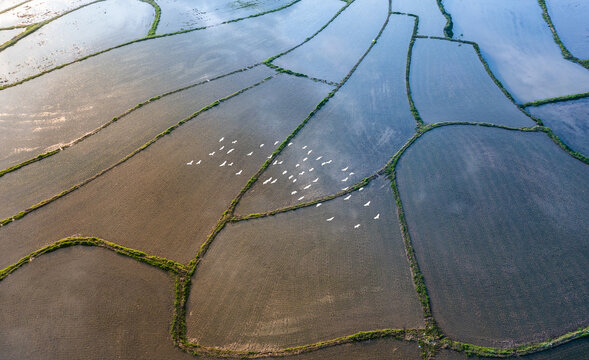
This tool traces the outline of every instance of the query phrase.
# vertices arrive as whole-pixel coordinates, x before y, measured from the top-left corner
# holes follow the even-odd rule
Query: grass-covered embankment
[[[437,3],[440,10],[442,14],[445,18],[446,19],[446,23],[444,27],[444,33],[447,38],[453,38],[453,23],[451,15],[447,12],[443,4],[443,0],[437,0]]]
[[[564,58],[568,60],[572,61],[588,69],[589,69],[589,60],[583,60],[576,57],[568,50],[560,38],[553,23],[549,13],[547,7],[545,0],[537,0],[539,5],[542,9],[542,15],[549,28],[552,33],[554,41],[559,47]]]
[[[14,264],[0,270],[0,281],[23,266],[31,262],[36,258],[43,255],[63,248],[75,246],[92,246],[105,248],[121,255],[129,257],[141,262],[146,263],[152,266],[157,267],[165,271],[177,274],[183,274],[188,270],[184,265],[171,260],[156,256],[149,255],[143,252],[125,247],[96,237],[74,237],[76,236],[62,239],[50,245],[44,247],[24,257]]]

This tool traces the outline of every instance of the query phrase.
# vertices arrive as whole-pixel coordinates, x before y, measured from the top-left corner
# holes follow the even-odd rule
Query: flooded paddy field
[[[275,60],[274,64],[286,69],[321,79],[336,82],[341,81],[368,48],[377,35],[387,18],[388,4],[386,0],[362,0],[354,2],[347,8],[323,31],[307,43],[291,52]],[[358,26],[361,21],[364,26]]]
[[[3,359],[41,359],[50,354],[53,359],[141,358],[188,359],[192,357],[177,350],[169,338],[169,328],[173,307],[173,278],[163,271],[99,248],[76,247],[63,249],[39,257],[0,282],[0,320],[3,325],[0,331],[0,345]]]
[[[321,341],[355,333],[362,330],[389,328],[417,328],[423,326],[422,314],[413,286],[396,217],[396,210],[390,185],[386,179],[380,177],[364,189],[322,204],[261,219],[257,219],[229,225],[215,240],[194,275],[187,308],[187,336],[193,342],[203,345],[242,350],[271,350]]]
[[[581,66],[563,58],[562,54],[542,16],[542,10],[536,0],[520,0],[516,1],[504,0],[493,1],[473,0],[444,0],[445,9],[451,14],[454,25],[454,35],[462,39],[477,42],[485,59],[496,76],[517,101],[523,103],[531,101],[585,92],[589,91],[589,72]]]
[[[226,21],[245,17],[280,8],[292,2],[294,0],[261,0],[245,1],[219,0],[203,2],[197,2],[189,0],[159,0],[158,3],[162,10],[162,14],[157,31],[158,34],[162,34],[201,27],[216,25]]]
[[[340,191],[351,186],[381,169],[394,154],[412,136],[416,124],[409,109],[404,82],[407,50],[414,22],[413,18],[393,15],[381,37],[346,83],[310,121],[275,160],[273,164],[265,171],[260,179],[244,197],[238,206],[237,213],[243,215],[289,206]],[[379,86],[372,86],[378,80]]]
[[[151,97],[252,65],[298,44],[326,23],[341,6],[340,0],[323,1],[320,10],[308,0],[304,0],[282,11],[205,30],[145,41],[122,47],[74,64],[11,88],[0,91],[0,119],[5,126],[0,134],[0,168],[5,168],[27,160],[77,138]],[[46,129],[40,137],[34,131],[37,122],[64,123],[59,129]]]
[[[419,16],[419,26],[418,33],[421,35],[436,36],[445,36],[443,31],[446,21],[439,8],[435,0],[392,0],[391,5],[392,11],[413,14]]]
[[[72,234],[100,237],[124,246],[186,263],[193,258],[220,216],[240,190],[274,150],[273,143],[284,140],[313,108],[330,90],[329,86],[304,79],[281,75],[223,103],[182,126],[122,164],[68,195],[53,202],[6,226],[0,232],[0,269],[35,250]]]
[[[144,2],[130,0],[120,1],[108,0],[87,6],[58,18],[33,32],[16,43],[0,52],[0,62],[2,66],[2,72],[0,76],[0,85],[6,85],[23,79],[48,69],[74,60],[121,43],[145,36],[150,28],[154,16],[152,7]]]
[[[589,285],[584,274],[589,248],[587,238],[588,224],[584,220],[589,213],[588,166],[566,154],[543,133],[526,133],[497,129],[460,126],[438,128],[419,139],[400,160],[398,170],[399,189],[414,247],[430,294],[434,316],[445,333],[452,338],[477,345],[506,347],[540,341],[583,327],[589,319]]]
[[[589,59],[589,26],[586,20],[589,16],[589,3],[582,0],[546,0],[546,6],[549,14],[552,21],[561,40],[573,55],[581,59]]]
[[[541,119],[544,124],[552,129],[561,140],[575,151],[579,152],[589,157],[589,98],[584,99],[547,104],[537,107],[529,107],[527,110],[535,116]]]
[[[95,134],[72,146],[42,161],[33,163],[15,172],[9,173],[0,178],[0,219],[4,219],[76,185],[115,164],[127,155],[151,140],[157,135],[213,102],[254,84],[276,72],[262,65],[254,68],[196,86],[162,98],[141,107]],[[0,131],[4,128],[0,125]]]
[[[66,13],[79,7],[93,2],[93,0],[39,0],[25,1],[21,0],[16,2],[23,5],[14,7],[7,11],[0,13],[0,28],[4,28],[14,26],[27,26],[51,19],[55,17]],[[7,1],[3,1],[0,11],[4,10],[4,5]]]
[[[441,40],[425,39],[418,39],[413,49],[413,57],[410,80],[413,98],[422,118],[425,123],[450,122],[481,122],[505,125],[515,127],[532,126],[536,123],[519,110],[501,91],[490,78],[472,46],[467,44]]]

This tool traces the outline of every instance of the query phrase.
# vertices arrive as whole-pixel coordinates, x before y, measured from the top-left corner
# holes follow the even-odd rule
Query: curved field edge
[[[4,50],[9,47],[14,45],[24,38],[38,30],[44,26],[64,16],[88,6],[98,3],[106,1],[107,0],[96,0],[91,2],[72,9],[52,18],[44,21],[26,26],[25,30],[11,39],[0,45],[0,52]],[[13,27],[18,28],[19,26]]]
[[[84,237],[74,236],[61,239],[36,251],[35,251],[19,260],[18,262],[0,270],[0,282],[9,275],[32,261],[39,256],[56,251],[60,249],[75,246],[86,246],[101,247],[115,252],[121,255],[129,257],[136,260],[175,274],[181,274],[187,271],[185,265],[179,263],[162,257],[149,255],[141,251],[129,248],[95,237]]]
[[[452,19],[451,14],[447,12],[443,4],[443,0],[436,0],[439,8],[442,14],[446,19],[446,23],[443,30],[446,37],[449,38],[453,38],[453,23]]]
[[[154,19],[150,28],[150,29],[147,34],[148,37],[151,36],[155,35],[158,26],[161,18],[161,9],[159,5],[153,0],[138,0],[145,3],[146,3],[150,5],[154,8],[155,14]]]
[[[153,138],[114,164],[102,170],[93,176],[75,185],[48,199],[42,201],[24,210],[13,216],[0,220],[0,228],[8,224],[25,216],[31,212],[36,210],[62,197],[87,184],[104,174],[127,161],[153,144],[163,137],[171,133],[185,123],[195,118],[202,113],[216,107],[222,103],[273,78],[275,76],[270,76],[254,84],[217,100],[178,122],[164,131],[158,134]]]
[[[537,0],[539,5],[542,10],[542,16],[549,28],[552,33],[554,41],[559,47],[563,56],[565,59],[576,63],[588,69],[589,69],[589,59],[585,60],[580,59],[573,55],[566,47],[560,38],[552,21],[549,13],[547,8],[545,0]]]
[[[262,63],[258,63],[253,65],[238,69],[231,72],[214,77],[210,79],[187,85],[181,88],[175,89],[159,95],[154,96],[140,103],[120,114],[114,117],[109,121],[64,145],[61,146],[57,149],[40,154],[33,158],[24,161],[8,168],[0,170],[0,178],[6,174],[13,172],[19,169],[36,162],[56,154],[96,134],[116,122],[122,119],[136,110],[146,105],[154,102],[168,96],[181,92],[206,83],[210,81],[214,81],[234,74],[252,69]]]
[[[213,25],[189,29],[163,34],[156,34],[147,36],[130,41],[90,54],[67,63],[62,64],[52,68],[43,71],[37,74],[33,75],[12,83],[0,86],[0,91],[9,88],[19,85],[44,75],[71,65],[111,51],[120,48],[136,43],[164,37],[172,36],[206,29],[230,23],[237,22],[250,18],[253,18],[280,11],[289,7],[301,1],[302,0],[295,0],[280,7],[245,17],[229,20]],[[106,1],[104,0],[96,0],[99,1]]]

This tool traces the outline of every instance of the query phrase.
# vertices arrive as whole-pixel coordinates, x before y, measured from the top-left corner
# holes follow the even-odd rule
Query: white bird
[[[318,178],[317,178],[312,181],[314,183],[315,183],[320,179]]]
[[[289,146],[290,146],[294,143],[290,142],[286,145]]]
[[[226,153],[229,154],[235,150],[233,147],[232,149],[231,149]]]
[[[295,183],[297,180],[297,178],[294,178],[292,182]]]
[[[299,176],[304,174],[306,172],[304,171],[303,171],[299,173]]]
[[[353,227],[356,229],[360,227],[362,225],[358,224],[357,224]]]
[[[297,193],[296,189],[295,191],[293,191],[292,190],[291,195],[295,195]]]
[[[317,161],[321,159],[323,157],[321,156],[317,157],[315,160]]]
[[[340,181],[345,182],[350,178],[347,177],[345,178]]]
[[[270,159],[272,156],[270,155],[266,158]]]
[[[305,196],[301,196],[300,199],[299,197],[297,201],[299,201],[303,200]]]
[[[274,179],[271,183],[272,184],[274,184],[277,180],[278,179]]]
[[[193,160],[189,161],[191,162],[186,163],[186,165],[192,165],[193,164]]]
[[[213,156],[215,153],[215,151],[211,152],[213,153],[209,153],[209,156]]]
[[[312,169],[309,169],[309,173],[310,172],[314,171],[314,168],[310,168]]]
[[[341,170],[342,171],[344,172],[348,170],[348,167],[346,167]]]
[[[359,191],[363,191],[364,187],[362,187],[357,190]]]
[[[316,206],[317,207],[321,206],[321,203],[317,203]]]
[[[271,181],[272,179],[272,177],[269,178],[263,182],[263,186],[264,185]]]
[[[219,148],[219,151],[223,150],[225,146],[221,146],[221,148]]]
[[[299,167],[300,165],[301,164],[296,164],[295,167]]]
[[[311,187],[311,184],[308,185],[303,188],[305,190]]]
[[[335,218],[333,217],[329,218],[325,220],[329,222],[331,221]]]
[[[253,153],[253,151],[249,153],[248,152],[247,156],[251,156]]]
[[[345,200],[349,200],[351,197],[351,195],[348,195],[348,196],[343,199]]]
[[[322,161],[321,166],[323,166],[327,163],[325,162],[323,162]]]
[[[243,170],[239,170],[241,171],[235,173],[235,175],[241,175]]]
[[[278,162],[279,165],[283,164],[283,163],[282,159],[280,162]]]
[[[264,146],[263,142],[261,145],[260,143],[260,148]]]
[[[225,137],[220,138],[219,142],[221,142],[225,139],[224,138]]]
[[[311,154],[313,150],[309,150],[307,153],[307,155],[310,155]]]
[[[330,160],[325,163],[327,164],[331,164],[332,162],[332,160]]]
[[[345,191],[349,189],[349,187],[344,187],[346,188],[342,188],[342,191]]]
[[[308,158],[306,157],[302,160],[303,162],[307,161]]]
[[[376,220],[377,218],[378,220],[380,216],[379,212],[374,218]]]
[[[307,148],[306,144],[305,146],[302,147],[303,150]]]
[[[227,165],[229,166],[233,166],[233,162],[232,162]]]
[[[288,180],[291,180],[293,177],[293,175],[290,175],[288,178]]]
[[[275,141],[274,144],[274,146],[278,144],[279,142],[280,141]]]
[[[228,161],[224,161],[223,163],[218,166],[222,167],[225,166],[227,162]]]
[[[197,165],[201,164],[201,160],[200,160],[195,164]]]
[[[354,175],[355,173],[354,172],[350,172],[349,175],[350,176]]]
[[[284,175],[289,171],[286,170],[282,172],[282,175]]]
[[[366,207],[369,206],[371,201],[369,201],[362,206]]]
[[[232,141],[232,145],[233,144],[237,143],[237,140],[233,140],[235,141]]]
[[[277,160],[275,160],[273,164],[274,165],[278,164],[277,163]]]

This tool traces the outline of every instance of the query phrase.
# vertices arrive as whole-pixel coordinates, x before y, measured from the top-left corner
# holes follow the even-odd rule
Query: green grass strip
[[[5,9],[0,11],[0,14],[6,13],[7,12],[18,7],[27,3],[33,0],[27,0],[22,2]]]
[[[424,123],[415,105],[412,95],[410,84],[410,73],[412,57],[412,53],[414,45],[418,30],[419,22],[419,16],[411,14],[407,14],[407,16],[414,16],[415,20],[413,31],[409,44],[407,56],[406,67],[406,72],[405,77],[407,97],[409,102],[410,109],[413,116],[417,123],[417,126],[420,127],[424,125]]]
[[[150,29],[147,34],[148,37],[156,34],[156,31],[160,21],[161,17],[161,9],[159,5],[153,0],[139,0],[139,1],[147,3],[153,7],[155,12],[154,20]]]
[[[333,339],[295,347],[291,347],[273,351],[265,351],[261,352],[253,351],[241,351],[229,350],[213,347],[208,347],[182,343],[180,346],[183,350],[196,356],[204,356],[247,359],[255,358],[278,357],[290,356],[314,351],[339,345],[378,339],[387,338],[395,339],[403,341],[416,341],[419,329],[381,329],[370,331],[361,331],[354,334]]]
[[[155,39],[164,37],[173,36],[206,29],[251,18],[262,16],[267,14],[280,11],[289,7],[301,1],[302,0],[294,0],[294,1],[278,8],[236,19],[225,21],[215,25],[211,25],[207,27],[200,27],[164,34],[148,36],[134,40],[108,48],[82,57],[67,63],[62,64],[50,69],[45,70],[37,74],[25,78],[16,82],[0,86],[0,91],[12,87],[16,86],[65,67],[77,63],[113,50],[127,46],[136,43]],[[102,2],[106,0],[98,0]]]
[[[204,84],[208,82],[213,81],[251,69],[260,65],[262,63],[258,63],[253,65],[243,68],[205,80],[182,87],[150,98],[140,103],[121,114],[113,118],[99,127],[70,142],[67,144],[61,146],[57,149],[44,153],[8,168],[0,170],[0,177],[43,159],[44,159],[83,141],[125,117],[136,110],[163,98]]]
[[[562,54],[564,58],[570,61],[577,63],[585,68],[589,69],[589,60],[582,60],[574,56],[566,47],[560,38],[552,21],[547,8],[545,0],[537,0],[539,5],[542,9],[542,16],[549,28],[552,33],[554,41],[560,48]]]
[[[171,133],[185,123],[193,119],[202,113],[207,111],[236,96],[265,82],[272,78],[272,76],[266,78],[261,81],[218,100],[206,106],[157,135],[152,139],[120,160],[116,163],[101,171],[93,176],[50,198],[42,201],[11,217],[1,220],[0,221],[0,227],[4,226],[27,215],[31,212],[36,210],[62,197],[87,184],[109,171],[130,159],[137,154],[146,149],[163,137]]]
[[[177,274],[184,274],[187,270],[185,266],[172,260],[157,256],[149,255],[143,252],[129,248],[95,237],[67,237],[52,244],[44,247],[24,257],[14,264],[0,270],[0,281],[23,266],[31,262],[36,258],[40,256],[63,248],[81,245],[82,246],[93,246],[105,248],[121,255],[129,257],[139,261],[161,269],[165,271]]]
[[[309,76],[303,73],[295,72],[291,70],[283,68],[272,63],[264,62],[264,64],[279,73],[281,73],[298,77],[301,77],[309,79],[318,82],[333,86],[337,86],[337,83],[323,79],[321,79]]]
[[[442,14],[446,19],[446,23],[443,30],[446,37],[449,38],[453,38],[453,23],[451,15],[447,12],[443,4],[443,0],[437,0],[437,3],[440,10]]]
[[[46,25],[66,15],[83,8],[100,2],[107,1],[105,0],[95,0],[95,1],[85,4],[70,10],[52,18],[44,21],[27,26],[25,31],[24,31],[1,45],[0,46],[0,52],[11,46],[16,44],[17,42],[31,34]],[[0,87],[0,90],[4,88]]]
[[[583,93],[563,96],[534,101],[522,104],[521,107],[534,107],[552,103],[564,102],[568,101],[577,100],[589,97],[589,92],[585,92],[587,93]]]
[[[455,351],[463,352],[469,356],[492,357],[498,358],[517,357],[539,352],[550,349],[577,339],[589,337],[589,326],[587,327],[578,329],[560,336],[555,339],[549,339],[545,341],[531,344],[508,348],[500,348],[486,347],[459,342],[446,339],[443,346]]]

